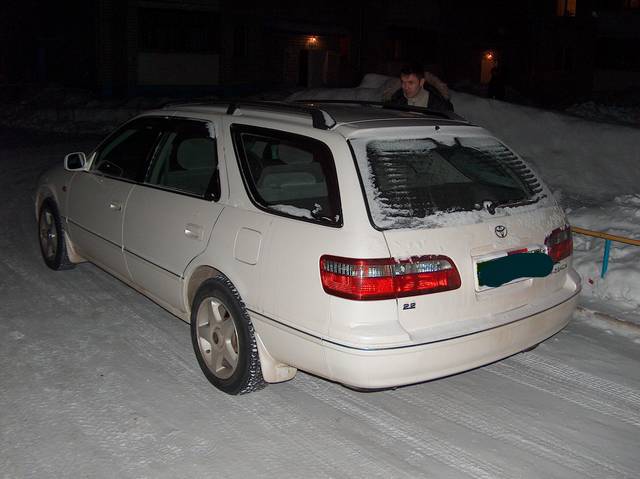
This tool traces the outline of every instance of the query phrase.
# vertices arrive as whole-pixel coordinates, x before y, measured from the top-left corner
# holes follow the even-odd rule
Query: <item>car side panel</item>
[[[197,258],[189,267],[186,277],[199,265],[208,265],[225,274],[238,290],[248,310],[262,311],[262,300],[265,295],[270,293],[272,286],[264,283],[263,270],[266,249],[265,240],[273,219],[267,215],[234,207],[227,206],[222,210],[215,227],[206,252]]]
[[[34,201],[36,220],[39,214],[41,205],[45,198],[51,197],[56,203],[59,212],[64,221],[67,217],[67,188],[71,181],[75,173],[68,171],[60,164],[43,173],[39,179]]]
[[[175,308],[184,309],[181,292],[183,274],[189,262],[206,248],[214,225],[222,210],[222,205],[202,199],[137,184],[131,193],[125,214],[124,227],[124,245],[126,262],[134,282],[143,289],[167,302]]]
[[[70,237],[80,254],[118,276],[126,279],[130,278],[125,262],[122,248],[123,242],[122,230],[123,216],[129,195],[133,187],[133,183],[127,182],[88,172],[80,172],[73,176],[69,189],[67,207],[68,230]]]

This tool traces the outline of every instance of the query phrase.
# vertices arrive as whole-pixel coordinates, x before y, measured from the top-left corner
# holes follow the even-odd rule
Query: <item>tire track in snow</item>
[[[380,454],[361,447],[356,443],[350,441],[339,434],[335,434],[332,427],[326,428],[328,424],[325,417],[305,417],[308,413],[304,409],[294,408],[282,396],[270,396],[267,402],[263,403],[262,397],[258,398],[260,409],[272,410],[278,419],[274,421],[268,421],[264,424],[270,427],[276,427],[286,434],[290,426],[282,419],[289,417],[297,418],[295,422],[297,427],[295,442],[304,444],[303,449],[314,450],[314,455],[319,456],[319,462],[326,465],[331,465],[331,477],[357,477],[365,479],[376,477],[383,479],[391,477],[396,478],[404,477],[411,478],[410,474],[395,467],[391,464],[379,462]],[[336,453],[327,451],[329,444]],[[327,430],[318,430],[317,423]],[[308,405],[308,399],[300,403]],[[321,443],[317,442],[321,434]],[[312,379],[318,382],[322,379]],[[327,473],[324,469],[323,476]],[[306,438],[314,438],[312,441]]]
[[[239,411],[227,396],[215,396],[215,391],[210,389],[211,394],[203,388],[199,370],[194,356],[192,364],[176,351],[176,344],[164,339],[163,334],[149,319],[145,319],[122,301],[118,307],[127,318],[120,332],[125,340],[135,348],[137,357],[147,359],[150,363],[159,368],[180,386],[180,393],[190,401],[191,407],[210,414],[205,413],[199,426],[210,432],[211,436],[204,436],[205,431],[201,431],[198,440],[208,447],[202,453],[209,463],[216,463],[215,458],[221,448],[220,443],[229,444],[242,444],[243,452],[248,457],[252,458],[252,463],[257,463],[267,470],[278,465],[277,457],[264,448],[243,436],[247,421],[247,410]],[[232,466],[225,461],[225,466],[234,468],[225,470],[217,470],[225,477],[251,476],[257,472],[248,464]],[[148,309],[157,307],[149,305]],[[181,321],[177,317],[174,321]]]
[[[554,377],[581,387],[585,387],[604,394],[610,397],[609,400],[618,404],[640,411],[640,391],[620,384],[576,369],[566,364],[535,353],[528,353],[512,357],[511,359],[532,369],[542,371]]]
[[[106,396],[95,397],[95,392],[76,387],[65,391],[71,394],[72,399],[64,402],[57,411],[58,415],[69,419],[70,423],[77,425],[84,434],[99,445],[100,450],[117,459],[121,470],[138,476],[142,467],[154,464],[171,464],[184,455],[184,450],[175,444],[190,444],[190,449],[201,450],[212,443],[200,437],[181,438],[174,441],[170,435],[180,434],[174,431],[164,438],[154,438],[152,428],[143,434],[139,432],[140,424],[136,424],[135,429],[123,430],[122,418],[137,416],[136,410],[124,405],[128,404],[123,397],[123,391],[115,389],[109,390]],[[98,274],[82,274],[83,290],[87,293],[93,289],[101,293],[95,297],[69,297],[65,289],[75,290],[73,284],[78,278],[73,279],[67,274],[62,274],[65,280],[61,286],[47,281],[36,281],[17,265],[12,265],[13,261],[3,261],[17,276],[28,283],[34,283],[37,289],[45,293],[49,301],[54,301],[67,308],[75,303],[76,298],[82,311],[89,309],[98,303],[103,311],[105,302],[118,303],[118,310],[130,299],[116,290],[125,286],[111,276],[95,267],[89,266]],[[53,360],[59,362],[70,356],[68,351],[57,351],[54,358],[51,353],[50,345],[36,339],[28,347],[34,352],[29,361],[46,364]],[[130,331],[131,322],[123,321],[128,325],[120,330],[125,339]],[[136,334],[148,336],[148,327],[137,329]],[[88,318],[83,318],[82,328],[86,328],[90,322],[99,320]],[[117,325],[112,323],[106,327],[105,332],[111,333]],[[120,298],[104,293],[116,291]],[[83,398],[89,397],[93,404],[88,404]],[[107,314],[113,312],[113,307],[108,307]],[[67,386],[73,388],[76,379]],[[76,311],[74,321],[79,321]],[[91,343],[95,347],[96,337]],[[98,329],[105,328],[102,324]],[[47,323],[47,327],[53,326]]]
[[[274,430],[280,433],[278,449],[287,450],[297,448],[314,451],[313,457],[308,457],[308,470],[316,470],[317,474],[326,475],[329,468],[331,476],[336,477],[344,476],[346,470],[352,471],[349,477],[377,478],[398,477],[403,473],[392,466],[376,462],[376,456],[361,450],[358,446],[333,435],[330,430],[320,431],[313,422],[305,419],[296,423],[297,428],[295,436],[290,435],[290,428],[286,418],[299,418],[305,415],[305,411],[292,406],[282,398],[266,391],[262,391],[253,396],[253,402],[248,396],[240,397],[226,396],[214,389],[207,390],[198,385],[201,381],[201,373],[191,350],[189,350],[192,361],[186,361],[181,356],[179,361],[172,360],[170,356],[175,356],[175,344],[166,340],[161,332],[157,333],[148,331],[156,328],[146,319],[127,305],[121,304],[121,308],[129,319],[127,329],[129,329],[128,342],[132,343],[140,354],[155,364],[159,365],[185,388],[189,396],[196,398],[202,407],[210,407],[212,402],[224,401],[233,423],[233,416],[240,418],[249,418],[267,431]],[[279,456],[261,448],[262,456],[252,453],[257,462],[282,477],[282,461]],[[324,450],[329,446],[335,448],[343,450],[343,455],[337,456]],[[268,420],[268,416],[274,416],[276,420]],[[321,438],[325,445],[319,444]],[[153,351],[148,347],[153,344]],[[358,464],[354,469],[354,461]],[[298,476],[294,472],[291,477]],[[172,320],[180,321],[177,317]]]
[[[52,376],[65,376],[66,381],[58,380],[54,387],[45,388],[47,398],[43,401],[39,395],[26,396],[20,404],[10,413],[15,417],[23,411],[29,411],[30,415],[22,425],[27,428],[30,421],[38,421],[33,425],[39,430],[56,433],[58,428],[73,432],[74,441],[72,458],[77,461],[78,455],[92,458],[90,464],[104,471],[110,470],[114,477],[125,477],[145,466],[154,462],[169,464],[175,457],[169,447],[157,442],[152,426],[124,400],[121,390],[103,384],[101,391],[94,390],[95,378],[87,374],[75,375],[71,381],[58,368],[60,353],[50,358],[46,351],[46,344],[40,344],[41,357],[33,357],[34,364],[50,363],[44,372]],[[52,471],[67,471],[61,477],[74,477],[74,464],[68,464],[70,454],[67,446],[61,446],[59,453],[67,456],[33,455],[28,467],[29,473],[39,478],[47,470],[50,477],[60,477]],[[21,434],[18,438],[25,446],[39,444],[41,437],[27,439]],[[80,462],[87,464],[86,459]],[[35,343],[44,343],[39,340]]]
[[[98,445],[101,455],[106,452],[109,459],[115,458],[121,470],[129,474],[138,475],[148,467],[173,464],[184,455],[184,449],[176,444],[185,444],[184,438],[176,438],[176,431],[163,435],[157,430],[158,424],[153,424],[136,408],[132,408],[119,387],[111,387],[106,391],[108,399],[90,397],[90,402],[86,400],[86,392],[73,392],[81,398],[69,401],[60,412],[78,426],[84,434]]]
[[[566,445],[566,439],[559,438],[548,432],[540,429],[505,408],[501,408],[499,417],[489,415],[481,408],[474,406],[473,398],[464,389],[448,384],[453,392],[450,396],[430,390],[430,397],[436,399],[429,401],[409,388],[396,391],[394,395],[405,400],[410,404],[428,409],[430,413],[484,435],[511,445],[534,455],[557,463],[579,473],[583,476],[596,479],[609,476],[613,473],[619,478],[635,478],[638,474],[625,468],[619,467],[605,458],[588,451],[584,455]],[[463,401],[456,398],[467,396],[469,400]]]
[[[178,462],[206,458],[209,464],[216,464],[215,457],[223,448],[221,444],[232,443],[239,444],[243,443],[242,427],[236,429],[232,427],[233,421],[220,421],[210,404],[186,390],[184,394],[203,415],[202,421],[195,429],[191,424],[187,431],[177,430],[170,425],[172,421],[163,417],[167,410],[136,399],[133,404],[128,392],[131,386],[132,372],[128,371],[124,373],[119,369],[110,372],[111,386],[103,390],[98,398],[93,398],[85,392],[84,396],[88,395],[93,403],[81,402],[71,403],[67,412],[63,410],[63,414],[69,417],[74,424],[78,424],[83,432],[99,444],[100,450],[108,452],[110,457],[118,459],[118,463],[123,470],[136,477],[142,475],[148,477],[156,476],[148,468],[161,465],[166,467]],[[239,467],[226,463],[217,465],[217,470],[225,477],[230,477],[233,471],[243,470]],[[262,457],[258,447],[248,443],[242,447],[252,457],[268,462],[268,457]],[[137,426],[133,430],[127,428],[127,422],[123,423],[123,418],[130,418],[135,416],[144,418],[143,427]],[[208,432],[216,439],[206,436],[204,432]],[[175,392],[172,388],[166,388],[171,392]],[[242,471],[248,475],[252,471]],[[181,386],[189,383],[184,381]],[[141,393],[142,399],[146,395]]]
[[[96,370],[79,367],[72,370],[74,374],[70,376],[67,363],[76,361],[71,350],[50,349],[53,337],[48,340],[38,339],[31,344],[34,354],[30,355],[30,362],[36,365],[50,377],[49,384],[54,380],[54,387],[49,389],[46,400],[43,404],[37,396],[31,396],[20,406],[19,410],[30,410],[40,409],[44,419],[38,422],[38,428],[56,430],[56,424],[63,423],[79,430],[82,434],[76,448],[84,453],[85,457],[94,456],[92,463],[99,462],[105,470],[114,469],[114,477],[139,476],[146,467],[168,466],[184,455],[181,445],[188,443],[179,431],[173,430],[169,432],[164,421],[150,421],[147,416],[145,406],[128,397],[128,389],[120,371],[111,371],[106,374],[106,379],[96,382]],[[36,462],[36,466],[30,469],[46,470],[59,459],[42,456]],[[204,441],[189,437],[193,448],[203,447]],[[86,348],[92,348],[96,345],[95,341],[87,343]],[[73,475],[68,468],[69,478]],[[70,340],[76,339],[71,335]]]
[[[640,414],[628,408],[614,405],[616,398],[606,390],[595,389],[587,382],[583,382],[579,379],[571,381],[551,376],[542,370],[537,370],[527,367],[523,364],[515,365],[508,361],[504,361],[484,367],[484,371],[494,374],[565,400],[601,414],[615,418],[621,421],[634,426],[640,426]]]
[[[356,397],[346,388],[339,386],[331,390],[333,394],[311,387],[308,379],[302,378],[294,386],[302,390],[311,396],[335,408],[345,414],[366,420],[367,423],[385,435],[392,437],[395,441],[404,443],[407,447],[407,453],[420,458],[429,457],[452,468],[461,473],[474,478],[493,479],[511,477],[498,466],[473,456],[464,450],[447,441],[436,436],[425,429],[421,429],[397,416],[391,417],[387,411],[375,405]]]

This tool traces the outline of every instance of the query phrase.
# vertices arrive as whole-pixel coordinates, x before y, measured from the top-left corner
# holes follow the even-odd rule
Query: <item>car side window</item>
[[[119,130],[100,147],[91,169],[110,176],[135,181],[140,180],[144,173],[147,161],[159,137],[160,133],[154,121],[144,119],[129,123]]]
[[[219,199],[220,193],[217,150],[216,141],[212,136],[213,128],[209,128],[207,123],[194,120],[167,120],[162,138],[153,161],[146,175],[144,183],[208,199]]]
[[[244,181],[255,204],[263,209],[299,219],[338,226],[342,223],[338,185],[334,162],[330,149],[322,142],[311,138],[275,130],[246,126],[232,125],[232,131],[234,146],[239,158]]]

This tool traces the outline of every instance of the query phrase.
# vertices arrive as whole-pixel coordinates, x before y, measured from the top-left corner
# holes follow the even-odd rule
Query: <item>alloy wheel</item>
[[[238,363],[238,335],[235,322],[229,311],[222,301],[215,297],[210,297],[202,301],[197,313],[197,326],[198,346],[207,366],[214,375],[221,379],[228,379],[236,370]]]
[[[42,251],[46,259],[50,261],[54,261],[58,250],[58,229],[56,225],[55,219],[51,211],[45,209],[40,216],[39,225],[39,238]]]

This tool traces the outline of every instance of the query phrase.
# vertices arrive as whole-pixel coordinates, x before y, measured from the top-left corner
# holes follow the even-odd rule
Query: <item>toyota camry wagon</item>
[[[41,176],[35,201],[40,246],[45,263],[56,271],[88,260],[128,284],[189,324],[196,360],[210,382],[225,393],[239,394],[293,378],[299,368],[354,388],[377,389],[416,383],[481,366],[533,347],[565,327],[576,305],[581,281],[571,264],[572,240],[567,218],[537,174],[511,149],[488,132],[452,114],[383,105],[319,101],[298,103],[256,102],[175,105],[142,114],[121,126],[88,155],[79,152],[67,155],[63,164]]]

